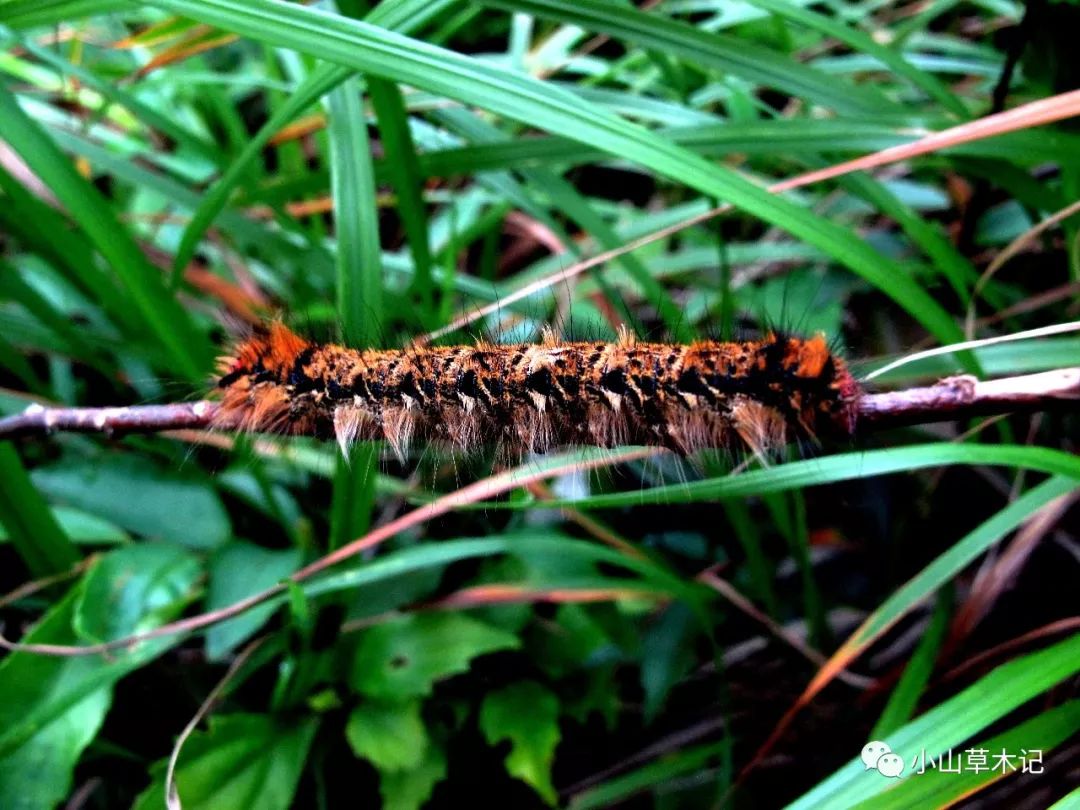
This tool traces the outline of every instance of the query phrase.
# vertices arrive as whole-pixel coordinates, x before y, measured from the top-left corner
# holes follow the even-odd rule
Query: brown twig
[[[58,432],[103,433],[109,436],[134,433],[152,433],[182,429],[204,429],[210,427],[217,410],[217,404],[207,400],[187,403],[117,407],[47,407],[34,403],[18,414],[0,419],[0,440],[26,436],[40,436]]]
[[[1080,366],[981,382],[972,376],[950,377],[933,385],[882,393],[863,393],[857,404],[857,421],[859,430],[874,430],[903,425],[968,418],[981,415],[1047,410],[1069,404],[1080,405]],[[134,433],[153,433],[183,429],[205,429],[212,426],[217,412],[217,403],[208,401],[159,405],[97,408],[44,407],[35,403],[21,413],[0,419],[0,439],[46,435],[57,432],[103,433],[110,436]]]
[[[857,416],[860,429],[877,429],[901,425],[969,418],[975,416],[1022,411],[1048,410],[1069,403],[1080,406],[1080,366],[1033,374],[982,381],[970,376],[949,377],[934,385],[885,393],[863,395],[859,400]]]

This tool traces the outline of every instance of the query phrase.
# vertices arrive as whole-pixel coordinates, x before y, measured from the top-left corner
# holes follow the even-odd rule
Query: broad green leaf
[[[618,640],[612,637],[604,625],[587,606],[572,604],[560,605],[551,624],[532,628],[528,641],[529,654],[539,667],[553,679],[558,679],[580,671],[582,662],[612,654],[617,648]],[[531,610],[525,614],[525,621],[531,617]],[[617,701],[617,696],[613,694],[611,698]]]
[[[159,542],[129,544],[105,554],[86,576],[75,610],[74,628],[81,638],[90,643],[110,641],[151,629],[180,612],[190,599],[193,586],[201,573],[200,561],[182,547]]]
[[[72,788],[72,772],[82,753],[98,733],[112,700],[112,687],[106,687],[90,692],[69,707],[54,720],[43,727],[8,756],[0,757],[0,805],[9,810],[51,810],[66,798]]]
[[[378,701],[365,701],[350,713],[345,732],[348,742],[356,756],[368,760],[382,773],[393,771],[413,770],[421,766],[426,757],[429,742],[427,733],[421,717],[421,700],[415,699],[404,702]]]
[[[36,485],[52,499],[104,518],[146,538],[166,540],[197,549],[213,548],[225,542],[231,534],[229,519],[220,498],[208,480],[156,464],[146,457],[123,454],[106,453],[91,459],[71,459],[62,463],[36,469],[31,476]]]
[[[0,662],[0,690],[5,698],[0,703],[0,806],[30,810],[52,808],[69,793],[73,770],[83,750],[94,738],[112,701],[112,687],[121,677],[152,660],[181,639],[175,636],[144,643],[129,651],[118,650],[107,656],[52,656],[23,652],[11,653]],[[80,605],[84,605],[87,581],[95,575],[92,570],[87,579],[74,586],[23,639],[28,644],[80,645],[84,641],[73,629]],[[154,588],[142,589],[143,603],[161,606],[151,621],[162,622],[170,620],[182,609],[183,600],[174,600],[168,608],[163,603],[178,588],[186,592],[194,585],[196,570],[188,569],[188,582],[173,581],[162,592]],[[106,559],[97,564],[115,572]]]
[[[643,637],[641,657],[641,681],[645,696],[644,713],[646,721],[654,720],[670,690],[693,666],[695,661],[693,640],[701,628],[694,614],[685,603],[677,602],[668,606],[657,617]]]
[[[383,810],[419,810],[429,798],[436,784],[447,776],[447,766],[445,753],[440,747],[432,744],[427,747],[424,759],[417,767],[409,770],[385,771],[380,774],[380,788]]]
[[[216,810],[220,808],[258,808],[262,810],[285,810],[293,805],[293,799],[318,722],[315,718],[287,720],[265,715],[232,714],[210,717],[209,730],[193,733],[181,751],[176,772],[176,784],[179,798],[184,810]],[[166,806],[164,790],[165,761],[152,766],[156,781],[135,801],[134,810],[160,810]]]
[[[217,610],[274,585],[299,568],[302,558],[300,549],[269,550],[244,541],[232,541],[214,550],[208,562],[209,583],[205,606],[207,610]],[[206,652],[209,660],[221,660],[240,644],[254,634],[276,609],[272,604],[257,607],[239,616],[211,626],[206,632]]]
[[[556,748],[561,737],[558,724],[559,700],[553,693],[534,681],[520,681],[488,695],[481,706],[479,721],[480,728],[489,744],[496,744],[503,740],[510,740],[511,749],[505,760],[507,772],[532,786],[549,805],[557,803],[557,794],[551,780],[551,770]]]
[[[357,691],[372,698],[398,700],[430,694],[436,682],[452,675],[467,671],[473,658],[495,651],[520,647],[518,637],[458,613],[411,614],[365,630],[353,658],[350,682]]]
[[[74,544],[101,545],[121,544],[130,540],[130,536],[112,522],[82,511],[68,507],[57,506],[49,509],[62,530]],[[0,522],[0,543],[8,542],[12,539],[5,527]]]

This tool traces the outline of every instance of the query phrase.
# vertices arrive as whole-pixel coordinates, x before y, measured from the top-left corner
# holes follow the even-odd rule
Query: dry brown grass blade
[[[889,616],[888,621],[876,621],[876,614],[871,614],[851,634],[821,668],[804,690],[777,723],[768,737],[740,773],[737,782],[741,782],[767,755],[784,736],[801,710],[806,706],[845,669],[861,655],[877,640],[900,620],[903,613]],[[1057,516],[1061,513],[1055,508],[1048,513],[1043,509],[1036,512],[1022,523],[1018,531],[1023,532],[1033,523],[1042,524],[1043,520],[1052,515]]]
[[[315,113],[298,119],[281,129],[269,139],[268,145],[277,146],[295,140],[324,129],[326,125],[326,116],[322,113]]]
[[[970,634],[989,612],[997,600],[1012,584],[1037,545],[1080,497],[1080,493],[1073,492],[1062,496],[1045,505],[1033,515],[1031,521],[1018,531],[1003,553],[976,576],[969,595],[953,619],[948,647],[954,647]]]
[[[996,255],[979,278],[973,289],[965,319],[965,335],[970,339],[974,337],[976,323],[975,318],[976,301],[993,276],[1010,260],[1024,249],[1029,243],[1047,230],[1080,212],[1080,199],[1053,214],[1018,236]]]
[[[207,26],[200,26],[194,29],[178,42],[166,48],[152,58],[134,73],[135,78],[141,78],[162,67],[178,63],[196,55],[204,53],[239,40],[238,35],[217,31]]]
[[[654,591],[631,588],[561,588],[539,589],[512,583],[491,583],[462,589],[445,597],[423,605],[424,609],[465,608],[487,606],[497,604],[546,603],[581,603],[604,602],[627,599],[668,600],[668,596]]]

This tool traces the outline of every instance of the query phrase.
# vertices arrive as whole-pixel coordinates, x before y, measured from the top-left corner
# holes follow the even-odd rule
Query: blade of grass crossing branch
[[[331,182],[337,250],[337,308],[343,336],[355,345],[375,346],[380,325],[374,322],[382,313],[383,280],[375,181],[360,82],[357,78],[349,78],[330,92],[327,100]],[[331,548],[338,548],[367,530],[374,499],[374,483],[377,471],[377,444],[366,442],[344,449],[346,455],[338,458],[331,514]]]
[[[209,340],[197,331],[186,311],[168,293],[158,270],[149,263],[129,233],[116,218],[102,195],[78,173],[70,161],[44,131],[24,113],[15,99],[6,88],[0,87],[0,138],[10,145],[57,198],[121,281],[142,328],[159,343],[176,372],[193,381],[201,381],[210,367],[212,356]]]
[[[431,265],[432,260],[428,237],[428,221],[422,194],[423,181],[415,146],[410,132],[406,108],[401,91],[395,83],[369,76],[368,90],[378,123],[389,179],[396,193],[397,208],[413,260],[415,270],[413,286],[420,303],[422,329],[429,330],[434,328],[435,304]]]
[[[718,499],[755,497],[810,486],[953,464],[984,464],[1032,469],[1080,480],[1080,460],[1073,454],[1041,447],[1010,445],[942,444],[938,443],[855,452],[776,465],[769,468],[689,482],[633,491],[595,495],[580,498],[554,500],[545,504],[552,508],[567,506],[575,508],[620,508],[645,503],[668,504],[713,501]],[[494,502],[483,505],[485,509],[521,509],[525,507],[514,502]]]
[[[568,90],[367,24],[307,7],[259,0],[155,0],[150,4],[252,38],[337,62],[363,72],[486,109],[517,121],[580,141],[641,165],[774,224],[817,247],[883,291],[943,342],[960,341],[962,332],[945,310],[898,264],[870,247],[856,234],[754,184],[727,168],[716,165],[660,136],[585,102]]]
[[[374,345],[379,325],[373,322],[382,313],[382,267],[374,175],[359,80],[351,77],[328,94],[331,189],[334,207],[334,222],[337,241],[337,310],[344,338],[356,345]]]

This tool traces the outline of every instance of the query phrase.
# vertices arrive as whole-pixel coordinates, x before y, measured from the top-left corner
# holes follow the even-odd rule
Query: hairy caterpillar
[[[643,343],[624,332],[616,342],[561,342],[549,331],[537,344],[420,347],[398,350],[357,350],[337,345],[311,343],[276,322],[259,328],[221,361],[219,425],[268,432],[334,437],[344,450],[355,439],[385,439],[401,459],[413,442],[445,444],[465,452],[484,444],[498,444],[511,453],[540,452],[562,445],[656,444],[686,455],[705,448],[743,449],[766,456],[790,441],[853,433],[859,387],[842,360],[831,353],[822,335],[807,339],[772,334],[753,342],[703,341],[691,344]]]

